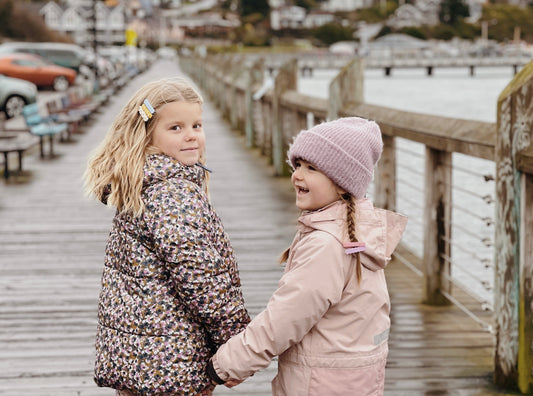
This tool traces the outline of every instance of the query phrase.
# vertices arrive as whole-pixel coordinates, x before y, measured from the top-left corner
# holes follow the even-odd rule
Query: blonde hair
[[[347,210],[346,211],[346,227],[349,239],[352,242],[358,242],[356,235],[356,205],[354,197],[350,193],[346,192],[339,197],[346,203]],[[356,252],[356,277],[359,284],[362,274],[361,263],[360,258],[360,254]],[[287,248],[281,255],[279,259],[279,263],[281,264],[287,261],[289,257],[290,253],[290,248]]]
[[[143,168],[147,156],[161,151],[152,145],[152,137],[155,126],[158,121],[157,109],[165,104],[180,101],[202,104],[204,100],[188,80],[177,78],[168,78],[147,83],[134,94],[115,119],[104,139],[91,155],[84,176],[86,193],[115,207],[120,212],[131,212],[135,215],[140,215],[144,210],[144,204],[141,197],[143,181]],[[145,123],[138,111],[140,106],[146,98],[156,111],[152,118]],[[200,163],[205,163],[205,153],[201,153]]]

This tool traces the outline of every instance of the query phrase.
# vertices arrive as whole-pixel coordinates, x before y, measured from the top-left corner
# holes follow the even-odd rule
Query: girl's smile
[[[154,129],[152,140],[153,145],[159,149],[164,154],[169,155],[183,164],[188,166],[193,165],[198,162],[205,149],[205,137],[202,124],[202,111],[200,103],[191,103],[182,101],[167,103],[157,109],[157,123]]]
[[[299,159],[295,161],[295,169],[291,177],[292,182],[296,193],[296,206],[302,210],[316,210],[326,206],[339,199],[341,195],[345,192],[323,173],[310,163],[303,160]]]

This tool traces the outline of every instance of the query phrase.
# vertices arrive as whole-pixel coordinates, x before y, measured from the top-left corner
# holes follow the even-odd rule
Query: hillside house
[[[68,0],[60,4],[51,1],[45,4],[39,11],[42,16],[46,25],[51,29],[65,34],[72,38],[75,43],[84,46],[93,42],[94,36],[94,25],[93,10],[96,9],[96,34],[98,45],[105,45],[120,44],[124,43],[125,33],[127,26],[126,17],[128,10],[123,2],[115,2],[116,6],[108,6],[106,2],[97,2],[93,9],[93,1],[81,0]]]

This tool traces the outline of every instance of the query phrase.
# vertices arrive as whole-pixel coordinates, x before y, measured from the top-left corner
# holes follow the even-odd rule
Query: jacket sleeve
[[[233,337],[225,344],[221,346],[213,358],[213,367],[220,378],[224,380],[231,378],[242,380],[270,364],[272,358],[282,353],[291,346],[301,341],[332,305],[340,301],[345,282],[345,270],[342,265],[345,261],[344,252],[339,242],[326,232],[314,231],[299,242],[303,247],[294,246],[289,268],[281,278],[277,289],[270,299],[265,310],[255,317],[243,332]]]
[[[217,346],[223,343],[233,335],[244,329],[250,319],[243,300],[236,262],[232,251],[228,253],[229,241],[219,240],[213,235],[225,235],[212,231],[217,227],[211,222],[220,222],[210,206],[205,195],[195,186],[186,182],[177,188],[163,188],[159,193],[158,204],[151,207],[152,219],[151,226],[158,255],[167,265],[177,296],[198,322],[203,324],[209,334],[211,341]]]

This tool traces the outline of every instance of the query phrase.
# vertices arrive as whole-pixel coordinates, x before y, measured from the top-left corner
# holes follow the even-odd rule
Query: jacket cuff
[[[208,362],[207,368],[207,372],[208,376],[211,380],[217,384],[221,385],[225,383],[225,381],[220,378],[217,373],[213,365],[213,362],[211,358]]]

